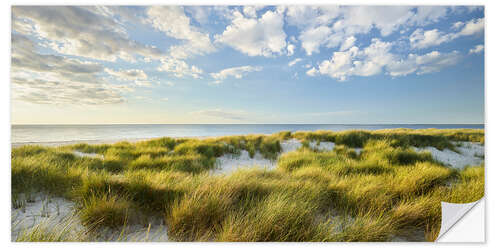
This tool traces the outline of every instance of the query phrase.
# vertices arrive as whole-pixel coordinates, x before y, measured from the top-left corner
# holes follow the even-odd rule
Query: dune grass
[[[22,233],[16,240],[21,241],[88,241],[96,239],[87,235],[105,230],[119,231],[128,225],[147,225],[148,218],[161,218],[167,226],[169,239],[179,241],[388,241],[399,238],[433,241],[439,232],[441,201],[463,203],[475,201],[484,195],[484,165],[468,167],[462,170],[451,169],[436,162],[429,153],[414,151],[412,147],[432,146],[438,148],[456,150],[453,142],[460,141],[484,142],[484,130],[457,129],[451,130],[427,129],[423,130],[394,129],[374,131],[352,131],[282,132],[271,135],[230,136],[200,140],[190,139],[161,138],[133,143],[123,142],[99,145],[81,144],[57,147],[23,146],[12,149],[12,208],[22,207],[25,194],[41,192],[63,197],[75,202],[79,221],[87,228],[86,235],[72,236],[68,234],[52,232],[42,225]],[[216,158],[228,154],[238,155],[244,149],[253,157],[258,153],[266,158],[277,161],[277,169],[265,170],[258,168],[241,170],[225,175],[211,175],[209,171],[216,167]],[[282,150],[279,143],[292,138],[300,140],[304,146],[298,150],[277,156]],[[336,143],[333,151],[322,151],[309,148],[309,142],[326,141]],[[103,157],[78,157],[73,151],[98,154]],[[363,148],[358,155],[356,148]]]

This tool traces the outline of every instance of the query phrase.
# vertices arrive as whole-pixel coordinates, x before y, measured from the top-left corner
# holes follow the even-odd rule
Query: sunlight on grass
[[[85,233],[74,235],[69,232],[71,227],[61,224],[58,230],[42,225],[24,231],[17,236],[16,241],[94,241],[97,231],[107,229],[118,232],[129,225],[141,225],[147,228],[150,218],[158,218],[167,226],[169,239],[180,241],[389,241],[397,238],[424,240],[434,240],[439,231],[441,213],[440,202],[466,203],[480,199],[484,194],[484,166],[470,166],[460,170],[447,167],[434,160],[429,152],[416,152],[412,147],[428,147],[456,150],[455,141],[484,142],[484,131],[467,129],[440,130],[436,129],[412,130],[408,128],[372,131],[352,131],[282,132],[270,135],[229,136],[202,140],[162,138],[134,143],[125,142],[98,145],[80,144],[59,147],[23,146],[12,149],[12,209],[22,209],[30,193],[43,192],[75,201],[78,214],[77,220],[85,226]],[[259,152],[265,159],[276,160],[277,169],[267,170],[256,167],[238,170],[227,175],[211,175],[209,171],[215,169],[217,157],[239,154],[244,149],[252,158]],[[291,139],[298,139],[305,147],[281,155],[281,143]],[[313,150],[309,142],[335,142],[334,150]],[[74,151],[99,154],[103,157],[75,156]],[[406,237],[413,234],[419,237]]]

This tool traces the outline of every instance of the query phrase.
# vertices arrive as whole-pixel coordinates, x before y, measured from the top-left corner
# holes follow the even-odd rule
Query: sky
[[[13,124],[149,124],[264,123],[349,124],[410,123],[484,123],[484,8],[469,6],[343,6],[333,5],[311,6],[283,6],[13,6],[11,40],[11,120]]]

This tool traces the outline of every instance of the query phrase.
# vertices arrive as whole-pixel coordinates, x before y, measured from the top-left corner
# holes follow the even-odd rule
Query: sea
[[[11,125],[11,142],[13,146],[28,144],[59,145],[83,142],[90,143],[107,143],[125,140],[137,140],[164,137],[206,137],[232,135],[259,134],[270,134],[282,131],[306,131],[329,130],[333,131],[356,130],[373,130],[399,128],[422,129],[427,128],[448,129],[461,128],[484,129],[484,124],[115,124],[111,125]]]

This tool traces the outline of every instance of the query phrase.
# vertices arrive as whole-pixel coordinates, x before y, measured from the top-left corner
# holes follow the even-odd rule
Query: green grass
[[[69,216],[63,219],[62,221],[55,225],[53,223],[49,223],[49,221],[44,221],[38,224],[31,228],[24,230],[20,231],[18,237],[13,241],[20,242],[76,242],[89,241],[93,240],[85,230],[78,227],[79,222],[78,217],[73,216]]]
[[[474,166],[461,170],[452,169],[434,161],[429,153],[417,153],[411,148],[431,146],[455,150],[454,141],[470,141],[484,143],[484,131],[464,129],[443,130],[433,129],[418,130],[394,129],[374,131],[352,131],[282,132],[271,135],[230,136],[200,140],[163,138],[133,143],[124,142],[98,145],[81,144],[57,147],[23,146],[12,149],[12,207],[20,208],[31,193],[43,192],[75,201],[79,221],[88,229],[85,235],[70,236],[63,230],[54,231],[42,225],[23,232],[16,240],[21,241],[93,241],[102,229],[118,232],[129,225],[147,225],[148,218],[161,218],[167,226],[169,239],[180,241],[388,241],[396,237],[419,234],[427,240],[434,240],[439,232],[441,201],[460,203],[475,201],[484,195],[484,166]],[[273,170],[253,169],[239,170],[228,175],[211,176],[210,171],[215,168],[216,158],[226,154],[238,154],[246,149],[252,158],[258,153],[269,159],[277,160],[277,168]],[[293,138],[300,140],[305,146],[298,150],[277,157],[281,150],[280,142]],[[333,151],[310,150],[309,143],[329,140],[337,145]],[[79,157],[72,153],[76,151],[100,154],[103,158]],[[354,148],[363,148],[360,155],[355,152]]]

